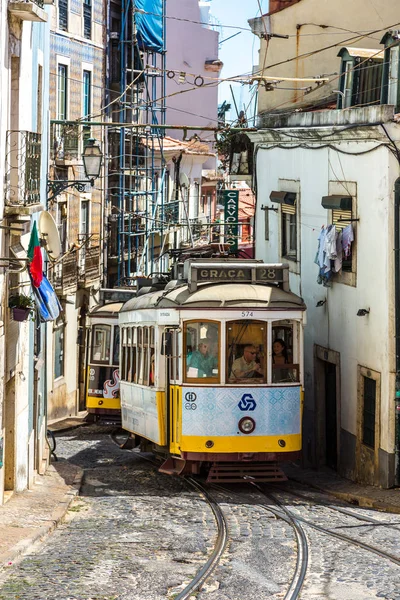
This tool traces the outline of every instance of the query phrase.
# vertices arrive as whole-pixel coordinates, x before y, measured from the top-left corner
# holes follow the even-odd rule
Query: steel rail
[[[307,570],[309,553],[308,550],[308,541],[304,530],[296,516],[291,513],[279,500],[272,495],[266,493],[259,485],[254,482],[248,482],[252,485],[266,497],[273,501],[285,514],[289,522],[292,526],[295,532],[298,550],[295,571],[290,585],[284,597],[284,600],[295,600],[299,597],[305,578]],[[260,505],[267,510],[271,510],[271,507]],[[276,514],[276,511],[271,511]]]
[[[212,497],[204,487],[191,477],[185,477],[185,481],[198,492],[203,495],[211,509],[217,524],[217,537],[214,549],[205,564],[198,571],[192,580],[175,598],[175,600],[187,600],[198,590],[199,590],[206,580],[211,574],[218,564],[227,544],[227,535],[228,527],[223,512]],[[126,446],[126,442],[120,444],[116,438],[116,434],[118,430],[114,430],[110,436],[113,442],[117,444],[120,449],[125,450],[133,450]],[[132,452],[133,455],[147,460],[155,466],[160,466],[152,460],[146,457],[140,452]]]
[[[175,600],[187,600],[192,596],[195,591],[200,590],[205,581],[211,574],[218,564],[227,544],[227,525],[224,514],[218,504],[212,497],[204,487],[191,477],[188,477],[184,480],[193,487],[193,488],[204,496],[214,515],[217,525],[218,532],[217,539],[212,552],[206,563],[200,569],[196,574],[192,581],[175,597]]]
[[[276,517],[284,521],[294,529],[298,550],[295,570],[289,587],[284,597],[284,600],[298,600],[306,575],[308,564],[308,541],[305,533],[300,523],[297,522],[297,518],[282,506],[275,498],[271,498],[274,503],[280,506],[281,510],[277,510],[272,507],[264,505],[257,505],[265,510],[269,511]],[[240,497],[248,501],[250,500],[243,494],[226,489],[216,484],[212,484],[213,488],[219,490],[228,495],[229,494]],[[268,495],[253,482],[246,480],[247,483],[250,483],[261,492],[264,497]]]
[[[400,525],[400,522],[392,523],[381,521],[372,517],[365,516],[351,510],[341,507],[333,505],[323,500],[314,500],[310,498],[306,495],[292,490],[287,490],[282,487],[274,485],[274,489],[279,489],[280,492],[300,498],[305,500],[312,505],[313,502],[317,504],[325,507],[329,509],[343,514],[348,516],[375,526],[381,526],[392,527],[395,529],[399,528],[395,525]],[[316,492],[321,493],[317,489]]]
[[[380,549],[355,539],[351,537],[341,533],[330,530],[314,523],[302,517],[296,516],[294,518],[299,521],[325,534],[358,547],[375,554],[380,557],[388,560],[400,566],[400,558],[381,550]],[[273,494],[269,495],[276,501]],[[290,512],[287,508],[286,511]]]

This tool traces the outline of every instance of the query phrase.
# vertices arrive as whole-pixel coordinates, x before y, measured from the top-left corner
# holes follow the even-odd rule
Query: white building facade
[[[399,200],[396,183],[399,177],[399,155],[396,145],[400,140],[400,127],[395,123],[393,106],[382,106],[266,117],[257,133],[249,134],[254,143],[257,190],[256,229],[256,257],[266,262],[284,262],[290,265],[290,289],[304,298],[307,306],[308,322],[305,332],[305,395],[303,456],[306,463],[318,466],[328,465],[347,477],[364,483],[389,487],[398,484],[398,403],[396,399],[396,373],[399,369],[399,346],[396,329],[400,314],[398,291],[399,287]],[[315,262],[321,229],[333,224],[339,232],[351,224],[354,236],[349,260],[343,261],[342,268],[324,283],[318,283],[320,268]]]
[[[13,318],[13,311],[9,308],[10,298],[21,293],[31,295],[30,281],[23,262],[8,259],[15,257],[10,248],[18,246],[22,233],[30,231],[33,223],[45,206],[48,140],[49,56],[49,38],[48,15],[42,2],[14,2],[0,1],[0,131],[0,180],[4,183],[0,200],[0,241],[1,245],[0,290],[1,305],[0,328],[0,506],[12,494],[33,486],[35,475],[43,473],[48,463],[48,449],[45,441],[46,425],[45,326],[31,320],[19,322]]]

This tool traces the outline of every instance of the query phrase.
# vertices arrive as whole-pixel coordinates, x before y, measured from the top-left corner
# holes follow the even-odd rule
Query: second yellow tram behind
[[[276,480],[283,477],[279,468],[279,462],[298,458],[302,448],[301,436],[303,393],[303,329],[306,308],[302,299],[288,290],[288,265],[270,265],[248,261],[188,261],[183,270],[187,277],[169,283],[164,289],[151,292],[128,301],[119,312],[121,336],[121,380],[120,385],[122,426],[141,440],[149,442],[157,453],[164,455],[165,461],[160,470],[172,473],[198,473],[203,467],[208,470],[210,480],[235,481],[246,475],[261,481]]]

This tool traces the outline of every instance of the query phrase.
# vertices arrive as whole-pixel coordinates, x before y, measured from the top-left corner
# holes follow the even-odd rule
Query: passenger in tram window
[[[285,342],[281,339],[276,339],[273,343],[273,357],[272,355],[273,364],[285,364],[289,363],[289,358],[287,348]]]
[[[256,361],[257,353],[256,346],[249,344],[244,347],[243,356],[235,360],[232,365],[232,370],[230,378],[263,378],[263,370],[261,364]]]
[[[216,358],[209,353],[209,340],[205,339],[201,339],[198,346],[198,350],[193,351],[187,358],[187,376],[199,378],[206,377],[214,377],[218,374],[214,372],[218,367],[218,362]],[[193,374],[196,372],[197,370],[197,374]]]
[[[149,381],[149,386],[154,386],[154,382],[155,364],[155,356],[153,353],[150,359]]]

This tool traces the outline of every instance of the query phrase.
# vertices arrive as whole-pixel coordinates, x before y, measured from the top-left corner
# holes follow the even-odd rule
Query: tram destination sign
[[[189,284],[191,292],[197,288],[197,283],[203,282],[226,283],[251,283],[266,284],[270,283],[283,285],[288,281],[288,269],[287,265],[281,264],[265,264],[259,263],[243,264],[226,264],[222,263],[211,265],[206,263],[202,264],[191,264]]]

